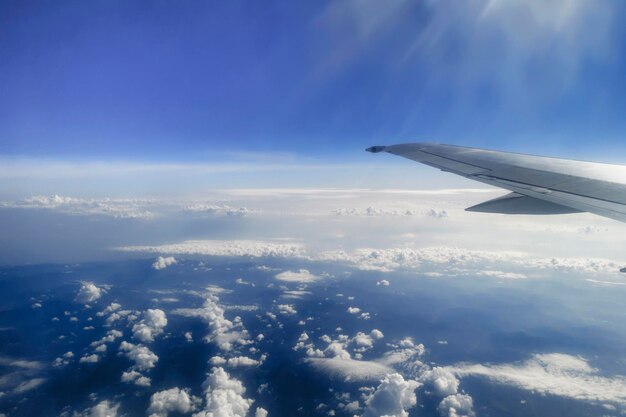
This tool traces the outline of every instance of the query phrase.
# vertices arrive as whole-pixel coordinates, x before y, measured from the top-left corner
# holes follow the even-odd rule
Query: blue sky
[[[505,1],[348,1],[180,2],[100,1],[7,1],[0,4],[2,31],[0,38],[0,155],[80,161],[190,161],[239,160],[266,154],[320,160],[367,158],[361,152],[366,145],[416,141],[432,141],[594,159],[626,160],[624,142],[626,127],[626,5],[613,0]]]

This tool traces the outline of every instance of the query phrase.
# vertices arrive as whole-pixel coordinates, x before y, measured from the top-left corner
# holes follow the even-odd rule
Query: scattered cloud
[[[98,288],[93,282],[82,282],[79,290],[76,296],[75,300],[79,303],[91,303],[98,300],[102,295],[106,291],[102,288]]]
[[[166,417],[171,413],[176,413],[185,414],[195,411],[201,402],[201,399],[190,394],[189,389],[182,389],[175,387],[170,389],[157,392],[152,395],[150,399],[150,404],[148,409],[149,417]]]
[[[90,354],[92,355],[86,355],[80,358],[79,361],[81,363],[97,363],[99,360],[100,359],[98,355],[94,354]]]
[[[112,402],[107,400],[103,400],[94,406],[87,409],[78,414],[74,414],[75,417],[118,417],[118,412],[120,405],[117,403]]]
[[[170,256],[165,257],[161,256],[159,256],[152,265],[152,267],[156,270],[161,270],[166,268],[177,263],[177,261],[174,257]]]
[[[152,352],[148,347],[141,345],[137,345],[124,341],[122,341],[119,348],[120,352],[125,354],[130,360],[134,362],[134,368],[138,370],[145,371],[153,368],[159,359],[157,355]]]
[[[287,282],[308,283],[315,282],[321,278],[317,276],[312,274],[306,269],[301,269],[298,271],[286,271],[276,274],[275,277],[277,280]]]
[[[405,380],[401,374],[393,373],[384,377],[372,395],[365,401],[366,407],[363,417],[377,417],[384,416],[405,417],[409,416],[408,410],[417,405],[417,399],[415,391],[421,384],[413,380]]]
[[[223,416],[242,417],[246,416],[254,400],[244,398],[245,390],[242,383],[238,380],[230,377],[228,373],[221,367],[214,367],[208,375],[203,385],[205,399],[204,408],[194,415],[194,417],[208,417]]]
[[[227,359],[227,366],[232,368],[236,368],[255,367],[260,365],[262,363],[259,361],[248,357],[242,356],[235,357]]]
[[[73,352],[69,351],[68,351],[61,356],[54,359],[53,364],[52,362],[53,367],[62,367],[68,365],[71,361],[74,356],[75,356]]]
[[[209,342],[215,342],[219,348],[226,351],[231,350],[234,344],[238,344],[242,345],[248,343],[248,333],[238,316],[232,321],[226,319],[224,315],[225,310],[219,303],[219,299],[216,295],[209,293],[206,297],[204,304],[201,308],[182,308],[173,310],[172,314],[188,317],[194,317],[199,318],[207,323],[210,332],[205,339]]]
[[[280,304],[276,306],[278,309],[280,314],[288,316],[297,314],[297,310],[295,309],[294,305],[290,304]]]
[[[458,393],[459,381],[451,371],[442,367],[434,367],[434,368],[425,372],[421,375],[420,380],[425,384],[426,388],[432,390],[438,397],[444,397]]]
[[[151,386],[151,379],[134,370],[130,370],[122,373],[121,380],[123,382],[129,383],[133,383],[138,386],[147,387]]]
[[[145,343],[154,341],[154,338],[162,333],[168,322],[164,311],[157,309],[148,309],[143,313],[143,317],[141,321],[133,326],[132,330],[133,332],[133,337],[138,340]]]
[[[106,343],[110,343],[114,342],[117,338],[123,337],[123,333],[121,331],[113,329],[113,330],[108,331],[107,334],[100,339],[91,343],[90,346],[96,348],[99,346],[103,345]]]
[[[466,394],[456,394],[445,397],[438,406],[438,411],[442,417],[471,417],[475,416],[473,409],[473,398]]]

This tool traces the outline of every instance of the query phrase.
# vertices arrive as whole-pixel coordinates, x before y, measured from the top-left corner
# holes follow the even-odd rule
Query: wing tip
[[[379,153],[385,150],[386,148],[386,146],[371,146],[371,147],[364,149],[368,152],[375,153]]]

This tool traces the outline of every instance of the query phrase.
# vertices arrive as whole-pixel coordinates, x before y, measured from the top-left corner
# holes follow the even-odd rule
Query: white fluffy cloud
[[[75,417],[118,417],[119,404],[107,400],[103,400],[94,406],[85,410],[77,415],[75,412]]]
[[[170,389],[154,393],[151,397],[148,412],[150,417],[167,417],[170,412],[185,414],[194,411],[202,400],[190,394],[188,389],[180,389],[175,387]]]
[[[148,309],[143,314],[143,319],[138,323],[134,325],[132,329],[134,338],[144,343],[153,341],[156,336],[160,335],[167,324],[167,319],[164,311],[157,309]]]
[[[99,317],[102,317],[110,314],[120,309],[121,305],[118,303],[113,302],[115,303],[112,303],[103,310],[95,314]]]
[[[486,365],[478,364],[463,364],[449,369],[461,377],[468,376],[483,377],[496,383],[514,386],[518,388],[540,393],[567,397],[590,402],[619,404],[622,408],[626,406],[626,376],[603,376],[583,358],[560,353],[536,354],[525,362],[514,364]]]
[[[203,384],[205,399],[205,403],[203,409],[195,414],[194,417],[246,417],[254,400],[244,398],[245,390],[242,383],[238,380],[230,377],[226,371],[220,367],[216,367],[211,370]]]
[[[376,329],[368,334],[362,332],[358,332],[351,340],[352,343],[357,346],[360,351],[363,351],[372,347],[375,341],[383,338],[384,336],[382,332]]]
[[[416,405],[417,401],[415,390],[420,386],[419,382],[412,380],[405,380],[399,373],[394,373],[383,378],[379,385],[371,396],[366,401],[366,408],[363,417],[379,417],[383,416],[396,417],[408,417],[408,410]]]
[[[90,303],[95,301],[99,299],[102,295],[104,291],[102,288],[97,287],[94,283],[90,282],[82,282],[79,290],[76,296],[75,300],[80,303]]]
[[[227,366],[233,368],[250,367],[254,367],[259,366],[261,362],[257,360],[248,357],[242,356],[235,357],[227,359]]]
[[[166,268],[177,263],[177,260],[172,256],[162,257],[164,256],[159,256],[152,265],[152,267],[156,270],[161,270]]]
[[[432,389],[437,396],[444,397],[458,393],[459,381],[451,371],[442,367],[435,367],[432,369],[427,371],[420,376],[420,381],[424,383],[427,389]]]
[[[201,319],[208,325],[210,333],[205,337],[207,341],[216,343],[220,349],[227,351],[232,349],[233,344],[247,344],[248,333],[237,316],[232,322],[224,317],[224,308],[219,305],[219,299],[216,295],[208,293],[202,308],[183,308],[172,311],[172,314],[180,315],[186,317],[196,317]]]
[[[99,346],[103,345],[106,343],[110,343],[123,336],[123,333],[120,331],[114,329],[109,331],[108,330],[107,334],[100,339],[91,343],[90,346],[96,348]]]
[[[151,379],[134,370],[130,370],[130,371],[122,373],[121,380],[123,382],[129,383],[133,383],[138,386],[147,387],[151,386]]]
[[[288,316],[291,315],[297,314],[297,310],[295,308],[292,304],[281,304],[277,306],[280,314]]]
[[[73,352],[69,351],[65,353],[60,357],[55,358],[55,359],[52,364],[55,367],[62,367],[70,363],[70,362],[74,356],[75,356]]]
[[[309,283],[314,282],[320,279],[319,277],[311,273],[305,269],[301,269],[297,271],[286,271],[276,274],[275,278],[280,281],[288,282]]]
[[[441,401],[437,408],[442,417],[473,417],[475,414],[473,410],[473,399],[469,395],[463,394],[454,394],[446,397]]]
[[[97,363],[99,360],[99,356],[95,354],[90,354],[92,355],[86,355],[84,356],[79,359],[79,363]]]
[[[145,346],[137,345],[124,341],[120,345],[119,350],[125,354],[128,358],[134,362],[134,368],[144,371],[153,368],[158,360],[158,356]]]

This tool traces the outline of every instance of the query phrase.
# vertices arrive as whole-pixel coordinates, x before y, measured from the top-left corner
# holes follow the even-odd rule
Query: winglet
[[[373,146],[366,149],[367,152],[376,153],[378,153],[384,151],[386,148],[386,146]]]

